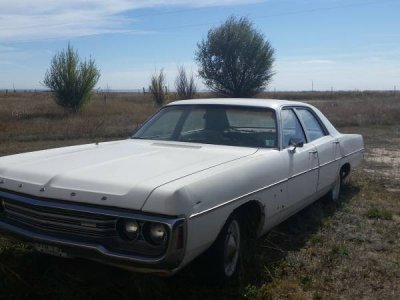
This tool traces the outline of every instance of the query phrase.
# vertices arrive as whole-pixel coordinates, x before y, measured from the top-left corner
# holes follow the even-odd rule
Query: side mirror
[[[297,147],[303,147],[304,143],[304,140],[300,138],[296,138],[292,137],[293,138],[290,138],[289,142],[289,146],[295,147],[292,149],[288,149],[292,152],[296,152],[295,151]]]

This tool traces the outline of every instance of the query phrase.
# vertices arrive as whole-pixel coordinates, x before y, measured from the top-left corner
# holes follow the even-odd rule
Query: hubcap
[[[239,257],[240,245],[240,230],[238,222],[234,219],[229,226],[225,239],[224,256],[224,264],[225,274],[229,277],[233,275],[237,267]]]

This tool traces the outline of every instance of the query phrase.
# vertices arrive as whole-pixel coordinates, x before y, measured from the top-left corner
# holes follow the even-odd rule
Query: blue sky
[[[220,0],[34,0],[0,0],[0,89],[23,89],[45,88],[40,84],[53,55],[71,43],[81,56],[94,58],[102,74],[98,84],[98,88],[123,89],[138,89],[148,85],[151,74],[162,68],[166,71],[169,85],[172,90],[178,64],[197,74],[197,66],[194,61],[195,44],[206,36],[208,29],[221,24],[231,15],[248,17],[265,36],[276,50],[275,76],[268,89],[273,90],[310,90],[313,81],[314,90],[361,90],[370,89],[391,90],[396,85],[400,90],[400,0],[390,0]],[[204,88],[200,78],[196,78],[199,87]]]

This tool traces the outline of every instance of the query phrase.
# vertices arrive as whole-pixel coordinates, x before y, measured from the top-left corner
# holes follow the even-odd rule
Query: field
[[[332,203],[323,198],[277,227],[262,238],[253,242],[249,253],[243,258],[242,275],[238,281],[222,288],[209,287],[196,277],[197,262],[189,266],[172,278],[160,278],[132,273],[82,260],[64,260],[36,253],[27,246],[0,237],[0,299],[108,299],[112,298],[127,299],[365,299],[400,299],[400,95],[387,92],[279,92],[267,93],[261,97],[289,99],[306,101],[320,108],[341,132],[363,134],[366,146],[365,162],[347,181],[339,203]],[[125,93],[97,94],[93,102],[77,115],[69,115],[55,105],[48,93],[0,93],[0,156],[11,154],[55,147],[125,138],[156,109],[148,95]]]

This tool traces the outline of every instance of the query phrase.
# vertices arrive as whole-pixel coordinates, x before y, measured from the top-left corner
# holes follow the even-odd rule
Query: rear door
[[[331,136],[317,116],[315,115],[311,109],[304,107],[297,107],[296,112],[302,122],[307,138],[311,144],[315,146],[318,152],[319,164],[319,174],[317,191],[321,191],[330,188],[334,182],[338,173],[339,161],[336,159],[338,150],[338,143],[337,139]]]

